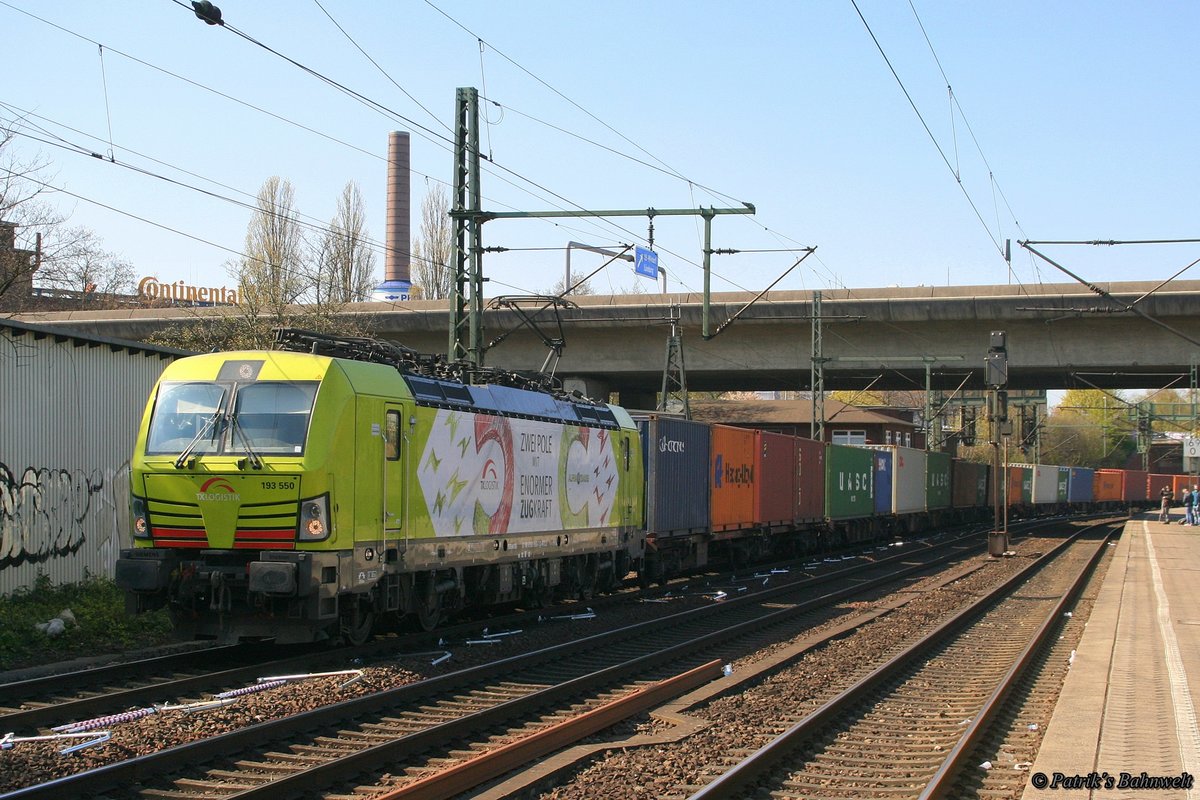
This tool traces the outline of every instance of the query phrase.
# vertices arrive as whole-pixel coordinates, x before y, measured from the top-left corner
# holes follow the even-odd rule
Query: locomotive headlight
[[[300,517],[297,532],[297,540],[303,542],[321,541],[329,537],[330,529],[330,521],[328,511],[328,495],[323,495],[319,497],[300,501]]]
[[[131,518],[133,529],[133,536],[136,538],[150,538],[150,528],[145,501],[141,498],[133,496],[131,506]]]

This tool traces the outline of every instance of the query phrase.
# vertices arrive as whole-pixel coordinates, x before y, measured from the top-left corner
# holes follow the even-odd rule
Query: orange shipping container
[[[753,527],[757,478],[755,444],[755,430],[718,425],[712,425],[711,432],[710,474],[711,521],[712,531],[723,531]]]
[[[1190,475],[1173,475],[1173,487],[1177,503],[1181,502],[1182,492],[1191,488],[1195,484]]]
[[[1006,501],[1009,506],[1028,506],[1032,504],[1032,479],[1033,471],[1031,467],[1009,465],[1008,469],[1007,482],[1007,494]]]
[[[1121,502],[1124,492],[1124,471],[1109,469],[1097,469],[1094,476],[1093,495],[1094,502]]]

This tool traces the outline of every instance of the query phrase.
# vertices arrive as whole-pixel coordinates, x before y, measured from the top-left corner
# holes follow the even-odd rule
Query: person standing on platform
[[[1170,510],[1173,499],[1173,493],[1170,487],[1164,486],[1160,493],[1160,509],[1159,522],[1169,524],[1170,522]]]
[[[1184,524],[1193,525],[1197,524],[1197,507],[1196,509],[1197,500],[1200,499],[1200,493],[1197,486],[1193,485],[1190,491],[1185,489],[1184,495],[1185,509],[1185,519]]]

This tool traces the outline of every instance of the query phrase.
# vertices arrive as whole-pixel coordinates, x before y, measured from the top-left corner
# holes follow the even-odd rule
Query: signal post
[[[993,530],[989,533],[988,548],[989,556],[1003,556],[1009,549],[1007,525],[1007,505],[1003,496],[1008,485],[1001,458],[1001,439],[1012,431],[1007,412],[1007,376],[1008,368],[1005,331],[991,331],[989,349],[985,358],[985,384],[989,391],[989,403],[990,439],[993,449],[993,481],[994,521]]]

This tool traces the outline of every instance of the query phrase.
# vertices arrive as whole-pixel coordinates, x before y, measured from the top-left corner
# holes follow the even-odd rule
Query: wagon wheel
[[[423,631],[431,631],[437,627],[441,620],[442,612],[440,598],[436,590],[436,581],[434,575],[430,574],[419,581],[415,593],[415,610],[418,624]]]
[[[594,596],[597,587],[598,571],[598,556],[591,554],[583,557],[578,578],[577,596],[580,601],[588,601]]]
[[[341,634],[346,643],[353,646],[359,646],[366,643],[372,636],[375,619],[375,614],[373,604],[369,595],[362,595],[350,602],[350,607],[343,612],[341,620]]]

